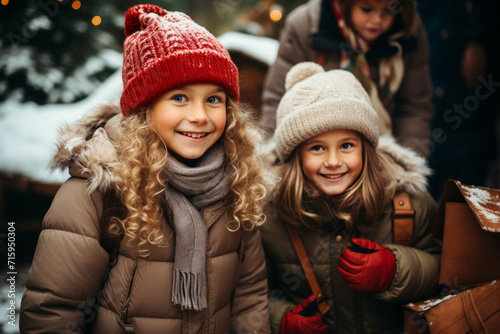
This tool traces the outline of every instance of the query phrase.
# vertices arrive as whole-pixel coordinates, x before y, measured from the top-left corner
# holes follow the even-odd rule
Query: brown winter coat
[[[163,225],[166,247],[151,246],[151,254],[145,259],[139,258],[136,249],[126,246],[126,239],[121,242],[116,265],[112,268],[103,289],[99,290],[108,262],[108,254],[99,244],[99,223],[103,207],[101,191],[113,186],[113,181],[117,176],[111,171],[117,162],[112,145],[108,137],[113,138],[115,130],[113,124],[121,115],[117,116],[107,123],[105,128],[97,131],[90,141],[84,140],[94,127],[120,111],[115,107],[106,109],[104,114],[94,114],[73,128],[68,128],[61,138],[62,144],[56,160],[60,166],[68,163],[67,159],[72,158],[70,170],[72,177],[62,185],[43,221],[43,227],[27,282],[27,290],[23,297],[21,309],[20,326],[22,333],[82,333],[91,321],[95,320],[93,333],[125,333],[121,320],[133,325],[136,334],[176,333],[269,333],[269,323],[265,261],[259,230],[231,232],[225,227],[231,216],[222,200],[202,210],[202,217],[208,230],[206,267],[207,275],[207,308],[199,312],[183,309],[171,302],[172,281],[174,260],[174,230],[166,220]],[[96,297],[99,305],[97,312],[93,312],[91,308]],[[82,312],[91,316],[87,323]],[[71,157],[71,152],[79,152],[76,157]],[[99,189],[91,191],[95,185]]]
[[[436,210],[435,202],[425,189],[425,176],[429,171],[423,166],[423,160],[390,140],[380,139],[378,151],[389,156],[399,167],[397,174],[399,191],[406,191],[410,194],[412,207],[415,212],[413,237],[409,247],[393,244],[392,221],[393,210],[392,203],[388,204],[380,218],[375,224],[350,231],[333,217],[328,209],[318,204],[317,213],[324,217],[324,230],[315,231],[301,227],[301,236],[315,275],[330,308],[324,319],[329,326],[329,333],[400,333],[403,329],[403,320],[402,303],[421,300],[434,293],[437,286],[441,249],[440,244],[431,235],[431,226]],[[286,313],[312,294],[289,237],[285,226],[271,206],[266,211],[269,220],[261,227],[261,235],[268,260],[271,321],[273,333],[279,333],[282,320]],[[392,251],[396,260],[396,273],[391,285],[382,295],[353,290],[346,285],[337,271],[340,256],[344,248],[350,245],[353,237],[367,238],[387,247]]]
[[[342,50],[342,43],[346,43],[334,23],[330,30],[320,27],[321,7],[326,5],[322,3],[331,0],[312,0],[299,7],[288,15],[280,37],[280,45],[275,63],[269,70],[265,81],[261,114],[263,124],[273,133],[276,126],[276,110],[281,98],[285,92],[285,77],[290,68],[295,64],[306,61],[317,62],[320,47],[324,49],[320,51],[325,54],[324,70],[338,69],[340,62],[340,50]],[[432,96],[430,74],[428,66],[428,45],[427,36],[420,19],[418,19],[415,36],[407,40],[402,40],[404,69],[404,78],[398,91],[387,108],[393,123],[393,134],[400,144],[413,149],[422,157],[427,158],[430,132],[430,121],[433,114],[431,100]],[[391,52],[387,43],[383,44],[382,37],[367,54],[367,58],[374,81],[378,83],[378,69],[379,59]],[[318,35],[316,43],[318,47],[313,47],[313,40]]]

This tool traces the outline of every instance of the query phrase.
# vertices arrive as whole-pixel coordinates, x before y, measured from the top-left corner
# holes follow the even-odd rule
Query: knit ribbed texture
[[[139,5],[129,9],[125,15],[125,31],[126,37],[124,45],[122,77],[124,89],[120,101],[123,115],[126,116],[151,103],[157,98],[170,90],[190,84],[201,83],[211,83],[223,87],[236,103],[239,99],[239,82],[238,71],[228,52],[212,34],[196,23],[183,13],[177,12],[169,12],[159,7],[151,5]]]
[[[202,209],[211,204],[226,197],[229,191],[229,166],[226,162],[224,150],[221,144],[214,144],[199,160],[197,166],[189,167],[176,160],[174,156],[169,156],[166,171],[169,181],[165,196],[172,209],[173,223],[175,231],[175,259],[172,292],[172,301],[174,305],[179,305],[183,308],[198,311],[207,307],[206,255],[207,229],[201,215]]]
[[[286,91],[277,109],[277,126],[274,136],[276,151],[280,160],[284,162],[298,145],[308,139],[330,130],[341,129],[356,131],[362,134],[376,147],[378,143],[378,116],[371,104],[370,99],[363,87],[351,72],[340,70],[334,70],[326,72],[320,65],[312,62],[302,62],[291,68],[286,77]]]

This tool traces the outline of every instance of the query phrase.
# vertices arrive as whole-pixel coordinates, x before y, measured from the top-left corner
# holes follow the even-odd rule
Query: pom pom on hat
[[[176,12],[169,12],[157,6],[151,5],[138,5],[129,9],[125,15],[125,35],[122,76],[124,89],[120,101],[120,105],[124,116],[128,116],[141,108],[149,105],[162,95],[173,89],[191,84],[202,83],[214,84],[222,87],[236,103],[239,99],[239,78],[238,69],[232,61],[228,52],[216,38],[204,28],[196,23],[184,13]]]
[[[164,16],[167,15],[167,11],[157,6],[153,5],[145,4],[147,5],[138,5],[131,8],[126,12],[125,17],[125,36],[127,37],[135,32],[140,30],[141,24],[139,18],[144,14],[151,13],[155,13],[160,16]]]
[[[277,156],[281,162],[285,162],[290,156],[295,148],[305,141],[315,136],[328,131],[339,129],[356,131],[361,134],[376,147],[378,143],[378,116],[372,106],[370,98],[361,84],[352,73],[344,70],[333,70],[325,72],[320,65],[310,62],[298,63],[290,69],[286,77],[286,86],[287,90],[280,102],[277,109],[277,126],[273,139],[275,143]]]
[[[286,76],[285,83],[285,88],[288,92],[295,84],[315,74],[319,73],[323,73],[325,72],[324,68],[320,65],[316,63],[312,62],[303,62],[298,64],[290,69]]]

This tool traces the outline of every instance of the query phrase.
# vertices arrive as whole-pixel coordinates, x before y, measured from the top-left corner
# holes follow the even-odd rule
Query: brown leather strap
[[[408,246],[411,242],[413,234],[414,217],[415,213],[411,206],[411,202],[408,193],[403,192],[395,195],[393,199],[394,211],[393,227],[393,231],[394,243],[396,244]]]
[[[324,67],[325,62],[326,54],[322,52],[320,52],[317,57],[316,62],[317,63],[323,67]]]
[[[314,295],[316,296],[318,304],[318,308],[321,314],[326,314],[330,307],[326,302],[326,301],[315,276],[307,256],[306,252],[299,234],[296,227],[290,224],[286,224],[290,237],[300,262],[308,281]]]
[[[483,334],[488,332],[484,323],[480,316],[475,304],[472,294],[470,289],[460,294],[465,313],[469,324],[474,334]]]

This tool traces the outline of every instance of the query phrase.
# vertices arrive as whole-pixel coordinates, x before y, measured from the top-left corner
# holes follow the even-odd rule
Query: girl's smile
[[[327,179],[327,182],[340,182],[342,179],[347,173],[343,173],[339,174],[319,174],[326,179]]]
[[[353,184],[360,174],[363,168],[362,147],[362,140],[356,132],[348,130],[331,130],[309,139],[301,146],[300,150],[302,165],[302,170],[306,178],[319,190],[327,195],[338,195],[342,193]]]
[[[209,133],[203,133],[185,132],[178,132],[185,136],[195,139],[199,139],[204,137]]]

